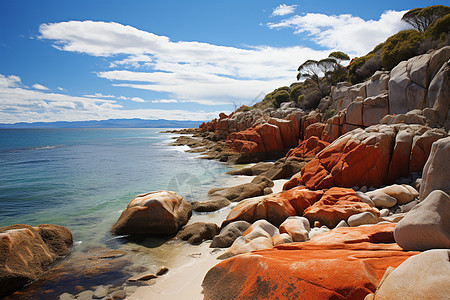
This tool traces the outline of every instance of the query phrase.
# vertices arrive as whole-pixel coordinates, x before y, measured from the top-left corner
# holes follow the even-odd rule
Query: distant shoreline
[[[70,128],[197,128],[203,121],[188,121],[170,120],[160,119],[156,120],[134,119],[111,119],[107,120],[72,121],[42,122],[29,123],[23,122],[10,124],[4,123],[0,123],[0,129],[47,129]]]

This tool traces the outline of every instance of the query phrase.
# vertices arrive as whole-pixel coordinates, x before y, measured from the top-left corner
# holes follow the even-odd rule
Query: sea
[[[175,134],[161,132],[169,129],[142,129],[10,129],[0,130],[0,227],[15,224],[26,224],[34,226],[41,224],[56,224],[65,226],[73,232],[76,251],[106,243],[113,238],[108,232],[119,216],[121,212],[136,195],[152,191],[168,190],[177,192],[184,197],[186,201],[207,200],[207,190],[219,186],[228,175],[223,174],[230,169],[225,164],[215,161],[199,159],[199,154],[187,153],[188,146],[170,146]]]

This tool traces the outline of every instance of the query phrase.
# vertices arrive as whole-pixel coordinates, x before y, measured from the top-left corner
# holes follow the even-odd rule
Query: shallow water
[[[0,226],[21,223],[36,225],[43,223],[57,224],[66,226],[73,232],[75,240],[79,243],[92,245],[110,238],[107,232],[131,199],[138,194],[158,190],[172,190],[181,194],[188,201],[205,199],[207,191],[218,181],[226,177],[226,166],[217,162],[197,159],[198,155],[184,152],[185,147],[168,146],[174,135],[159,133],[160,129],[33,129],[31,130],[0,130],[0,219]]]
[[[74,235],[75,246],[70,256],[58,266],[61,271],[31,285],[25,290],[25,294],[17,294],[11,298],[53,299],[64,292],[76,293],[75,287],[80,285],[87,289],[100,284],[121,284],[132,274],[138,272],[140,265],[152,270],[162,265],[178,267],[190,259],[186,254],[193,249],[184,242],[166,239],[129,239],[114,237],[109,234],[110,229],[130,200],[138,194],[160,190],[174,190],[188,201],[207,199],[207,190],[222,185],[231,177],[223,173],[230,169],[224,164],[214,161],[198,159],[199,154],[185,153],[186,147],[169,145],[176,135],[159,133],[159,129],[22,129],[18,130],[0,130],[0,227],[20,223],[34,226],[45,223],[67,226]],[[112,260],[106,264],[92,259],[92,255],[105,249],[119,249],[127,251],[124,262]],[[89,264],[92,260],[101,266],[92,268],[93,272],[108,270],[97,274],[95,279],[67,274],[83,274],[86,270],[71,269],[73,265]],[[194,214],[193,220],[203,219],[220,221],[214,214],[206,216]],[[68,271],[64,263],[70,266]],[[218,213],[222,217],[223,211]]]

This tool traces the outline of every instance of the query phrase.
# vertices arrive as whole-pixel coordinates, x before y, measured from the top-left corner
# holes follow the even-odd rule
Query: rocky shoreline
[[[450,46],[401,63],[390,72],[379,72],[358,85],[338,84],[328,97],[321,100],[316,110],[304,111],[291,102],[284,103],[278,108],[248,110],[241,108],[229,115],[223,114],[198,128],[170,132],[181,134],[172,144],[187,146],[202,159],[213,159],[231,164],[253,164],[230,170],[227,174],[241,178],[239,184],[210,190],[206,199],[188,203],[180,195],[170,191],[148,192],[132,199],[112,228],[110,234],[140,241],[148,237],[154,238],[152,246],[170,254],[170,247],[186,253],[171,265],[152,270],[142,267],[141,259],[145,255],[146,243],[125,244],[124,249],[95,249],[91,252],[68,257],[47,272],[48,268],[68,253],[73,243],[69,229],[54,225],[0,227],[0,296],[5,296],[27,283],[45,286],[45,282],[57,281],[64,277],[101,278],[101,282],[94,280],[86,287],[57,296],[62,299],[133,299],[186,297],[212,299],[388,299],[396,298],[443,299],[449,296],[450,262],[450,173],[447,160],[450,154]],[[7,297],[12,299],[30,296],[24,289]],[[108,287],[108,275],[121,284]],[[337,112],[333,117],[326,114],[330,107]],[[49,288],[48,297],[56,296]]]

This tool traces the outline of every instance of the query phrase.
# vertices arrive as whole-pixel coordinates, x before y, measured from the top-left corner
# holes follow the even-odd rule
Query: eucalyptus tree
[[[415,8],[410,10],[403,15],[402,20],[408,23],[414,28],[419,31],[424,32],[432,24],[441,18],[445,16],[450,13],[450,7],[442,5],[433,5],[435,6],[430,6],[423,8]]]

